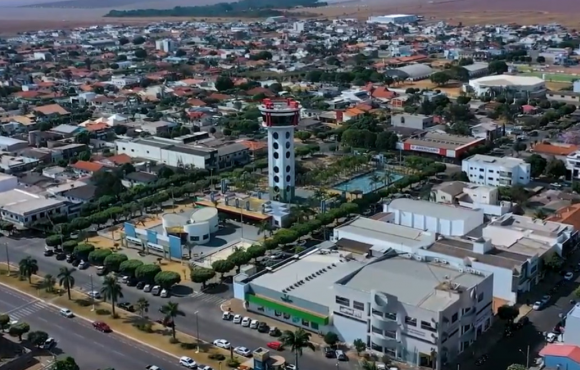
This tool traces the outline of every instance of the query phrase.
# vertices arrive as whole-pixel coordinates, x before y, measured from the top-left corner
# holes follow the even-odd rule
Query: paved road
[[[175,320],[178,329],[195,337],[199,329],[199,336],[202,340],[210,342],[218,338],[228,339],[234,346],[244,346],[252,349],[265,346],[271,339],[268,335],[232,324],[231,322],[222,320],[221,315],[220,304],[224,302],[223,298],[207,294],[198,294],[172,299],[180,304],[180,308],[187,316]],[[0,261],[6,261],[6,256],[2,248],[3,243],[7,243],[11,262],[16,265],[22,258],[31,255],[38,260],[41,275],[49,273],[56,277],[61,266],[71,266],[63,261],[58,261],[53,257],[43,257],[43,242],[39,240],[33,241],[27,239],[17,240],[1,237],[0,242]],[[146,297],[150,303],[149,316],[155,319],[161,317],[157,310],[168,300],[143,292],[131,287],[123,287],[124,301],[135,302],[140,298]],[[326,359],[320,351],[315,352],[305,351],[303,357],[303,363],[308,363],[310,367],[322,370],[337,370],[335,361]],[[96,272],[91,268],[75,272],[76,285],[88,291],[91,285],[89,274]],[[288,351],[281,353],[290,363],[294,363],[294,355]],[[340,364],[341,369],[355,368],[355,361]],[[93,284],[95,291],[100,289],[100,279],[94,275]],[[199,320],[194,320],[197,312]],[[198,329],[195,322],[199,323]]]
[[[8,313],[12,319],[26,322],[31,326],[31,330],[40,330],[46,332],[58,342],[53,351],[54,355],[64,354],[72,356],[81,368],[87,370],[112,367],[118,370],[128,370],[143,369],[148,365],[156,365],[166,370],[182,370],[176,359],[129,340],[114,333],[107,334],[96,331],[87,321],[77,318],[68,319],[60,315],[55,307],[0,285],[0,312]]]

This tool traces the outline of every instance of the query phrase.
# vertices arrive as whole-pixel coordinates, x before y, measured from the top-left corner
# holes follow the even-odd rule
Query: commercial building
[[[546,91],[545,81],[540,78],[536,77],[509,75],[496,75],[483,77],[469,81],[469,87],[478,95],[484,95],[497,93],[507,89],[519,96],[529,96],[533,97],[545,95]]]
[[[234,296],[245,301],[248,310],[312,331],[325,333],[331,331],[337,333],[341,341],[351,344],[357,339],[363,340],[372,351],[380,355],[385,354],[395,359],[416,365],[427,366],[439,369],[443,363],[451,360],[459,353],[465,350],[491,325],[493,276],[479,273],[473,273],[430,262],[412,254],[402,256],[390,249],[372,258],[362,250],[354,252],[327,242],[319,247],[315,247],[252,276],[241,274],[234,279]]]
[[[285,100],[278,100],[264,99],[263,104],[258,105],[263,117],[263,127],[268,131],[268,146],[270,149],[268,153],[268,180],[270,192],[270,199],[283,202],[291,202],[295,194],[295,164],[294,141],[294,131],[300,119],[300,107],[298,102],[289,99]]]
[[[473,210],[452,205],[442,204],[419,200],[403,199],[396,199],[383,205],[383,212],[390,214],[387,220],[395,224],[446,236],[463,236],[484,223],[484,213],[480,210]]]
[[[32,223],[45,219],[51,215],[67,214],[67,207],[65,201],[61,200],[29,193],[18,189],[0,192],[0,213],[3,220],[24,227],[29,227]]]
[[[218,231],[218,212],[217,208],[212,207],[196,208],[188,217],[182,214],[170,213],[162,215],[162,224],[164,235],[183,235],[189,242],[193,242],[197,244],[205,244],[210,241],[211,235]]]
[[[563,340],[565,344],[569,345],[580,346],[580,303],[576,303],[569,311],[566,316],[566,329],[563,334]]]
[[[501,158],[485,155],[477,154],[462,161],[462,170],[467,174],[469,181],[480,185],[501,186],[526,185],[531,181],[531,165],[520,158],[505,157]]]
[[[367,23],[384,24],[390,24],[388,23],[397,24],[401,24],[417,22],[418,18],[416,15],[396,14],[392,14],[390,15],[376,16],[372,16],[368,18]]]
[[[393,69],[386,70],[384,75],[396,78],[400,81],[408,80],[415,81],[426,79],[432,75],[435,71],[429,66],[425,64],[413,64]]]
[[[0,193],[8,191],[15,189],[18,185],[18,178],[14,176],[6,174],[0,173]]]
[[[398,149],[422,153],[427,153],[443,157],[457,159],[461,159],[462,155],[472,148],[486,143],[486,138],[476,138],[468,136],[464,136],[445,134],[434,132],[424,132],[413,136],[403,142],[397,143]]]
[[[174,40],[168,39],[163,39],[161,40],[156,40],[155,45],[156,49],[162,51],[166,53],[170,53],[177,49],[177,44]]]
[[[501,216],[511,211],[513,205],[511,202],[499,200],[499,191],[497,187],[478,185],[456,181],[451,182],[446,182],[434,186],[432,190],[433,194],[432,201],[445,204],[455,204],[466,208],[482,210],[485,215]]]

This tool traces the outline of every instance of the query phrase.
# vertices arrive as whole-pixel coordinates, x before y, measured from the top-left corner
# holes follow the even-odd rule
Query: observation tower
[[[268,133],[268,175],[270,199],[286,203],[291,202],[295,195],[295,163],[294,140],[294,132],[295,128],[298,124],[300,115],[300,107],[299,102],[291,99],[264,99],[262,103],[259,107],[263,117],[263,127],[267,129]]]

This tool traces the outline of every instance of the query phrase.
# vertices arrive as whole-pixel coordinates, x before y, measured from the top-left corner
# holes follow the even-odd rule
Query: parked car
[[[144,289],[145,285],[146,285],[143,281],[139,281],[135,286],[137,290],[138,289],[140,290]]]
[[[49,257],[54,255],[54,250],[50,249],[45,249],[44,253],[44,257],[45,256]]]
[[[188,368],[193,369],[197,368],[197,364],[194,360],[189,357],[185,356],[181,356],[179,360],[180,365],[184,366]]]
[[[131,303],[127,302],[121,302],[117,304],[118,307],[125,310],[129,312],[135,312],[135,308],[134,307]]]
[[[71,254],[68,254],[67,256],[66,254],[66,262],[69,263],[73,263],[71,262],[75,261],[75,257]]]
[[[154,286],[151,290],[151,292],[152,294],[157,296],[160,295],[161,289],[162,288],[158,285]]]
[[[169,297],[169,291],[165,289],[162,289],[160,293],[160,297],[162,298],[166,298]]]
[[[237,314],[236,314],[233,319],[233,323],[236,324],[241,324],[242,320],[242,316]]]
[[[88,293],[88,296],[94,299],[100,299],[101,297],[101,296],[100,292],[96,291],[92,291]]]
[[[56,345],[56,341],[51,337],[49,337],[44,343],[39,346],[39,348],[47,350],[51,349],[52,347]]]
[[[235,347],[233,351],[237,354],[238,354],[245,357],[249,357],[251,356],[251,352],[248,348],[244,347]]]
[[[333,349],[329,347],[324,347],[323,351],[326,358],[334,358],[336,357],[336,353],[335,353],[334,349]]]
[[[97,266],[96,269],[97,270],[96,274],[99,276],[103,276],[107,274],[107,270],[106,270],[105,266]]]
[[[72,266],[74,267],[78,267],[80,265],[80,261],[78,259],[74,259],[72,262]]]
[[[574,273],[572,272],[567,272],[564,277],[564,278],[566,281],[570,281],[573,280],[574,276]]]
[[[79,264],[78,263],[78,268],[82,270],[87,269],[89,267],[89,263],[87,261],[81,260]]]
[[[281,335],[281,331],[276,327],[271,327],[269,331],[269,335],[273,337],[277,337]]]
[[[143,287],[143,291],[146,292],[151,292],[151,291],[153,287],[151,286],[153,285],[147,284]]]
[[[260,322],[258,325],[258,329],[257,327],[258,332],[263,333],[268,333],[270,328],[269,328],[268,324],[264,322]]]
[[[225,349],[229,349],[231,346],[230,342],[224,339],[217,339],[213,341],[213,344],[217,347]]]
[[[348,361],[348,358],[345,353],[341,350],[336,350],[335,352],[337,360],[340,361]]]
[[[249,327],[251,323],[252,320],[248,317],[244,317],[241,322],[241,326],[244,327]]]
[[[276,350],[281,350],[282,346],[282,343],[278,341],[274,341],[267,343],[267,347]]]
[[[56,256],[56,260],[57,260],[61,261],[66,259],[66,254],[62,253],[57,253]]]
[[[222,314],[222,319],[225,320],[231,320],[232,318],[232,314],[228,311],[224,311]]]
[[[259,325],[259,321],[257,320],[252,320],[250,323],[250,328],[253,329],[257,329]]]
[[[93,322],[93,327],[98,330],[105,333],[108,333],[112,331],[110,327],[105,323],[101,321],[97,321]]]

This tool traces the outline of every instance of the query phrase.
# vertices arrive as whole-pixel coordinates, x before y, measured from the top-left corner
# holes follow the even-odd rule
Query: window
[[[385,331],[384,334],[384,336],[392,339],[396,339],[397,338],[396,331]]]
[[[276,317],[280,317],[281,316],[281,312],[277,311],[274,312]]]
[[[364,311],[365,307],[364,303],[359,302],[355,301],[353,301],[353,305],[354,309],[355,309],[359,310]]]
[[[464,325],[461,330],[462,334],[464,334],[470,330],[471,326],[472,325]]]
[[[417,327],[417,320],[414,318],[413,318],[406,316],[405,319],[405,323],[408,325]]]
[[[385,318],[389,319],[394,321],[397,320],[397,316],[396,313],[385,313]]]
[[[289,320],[291,317],[289,314],[285,313],[283,313],[283,318],[287,320]]]
[[[350,300],[343,297],[337,296],[336,295],[335,301],[337,304],[350,307]]]
[[[373,326],[372,328],[372,332],[377,334],[381,334],[381,335],[383,334],[383,330],[380,329]]]
[[[395,358],[397,357],[396,354],[396,350],[391,348],[385,348],[385,354],[387,354],[387,355]]]
[[[302,326],[309,327],[310,327],[310,325],[309,321],[302,319]]]
[[[199,241],[199,237],[197,236],[192,236],[190,239],[190,241]]]
[[[431,326],[431,323],[425,321],[421,321],[421,327],[422,329],[434,332],[437,330],[435,328]]]
[[[313,330],[317,330],[319,329],[319,325],[316,323],[312,322],[310,325],[310,326]]]
[[[264,312],[265,310],[266,309],[262,306],[258,306],[260,307],[257,307],[257,310],[261,312]]]
[[[477,297],[477,301],[480,302],[482,302],[484,298],[484,293],[479,293]]]
[[[383,352],[383,347],[376,344],[372,342],[371,343],[371,349],[375,351],[382,352]]]
[[[383,314],[383,313],[377,310],[373,309],[372,310],[372,314],[374,315],[381,316],[382,318]]]

